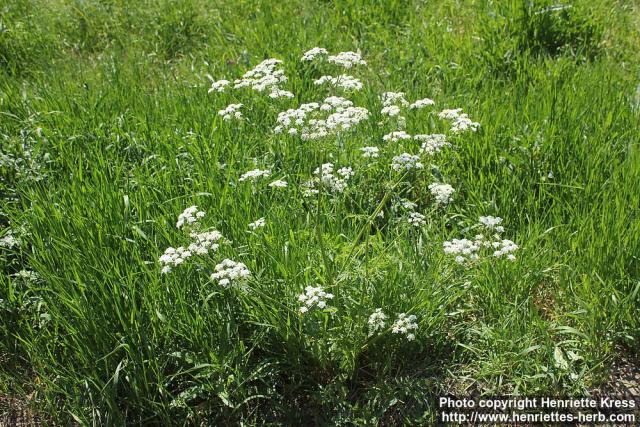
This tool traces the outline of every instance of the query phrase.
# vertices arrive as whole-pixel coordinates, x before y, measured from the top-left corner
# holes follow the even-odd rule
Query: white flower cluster
[[[426,98],[417,100],[411,104],[407,101],[403,92],[384,92],[382,95],[382,100],[383,106],[381,113],[390,117],[396,117],[397,115],[401,126],[404,126],[405,120],[404,116],[400,116],[402,109],[408,106],[410,110],[421,109],[425,107],[435,105],[435,103],[432,99]]]
[[[276,188],[286,188],[288,185],[287,181],[281,180],[275,180],[269,184],[269,187]]]
[[[313,61],[316,57],[321,56],[328,55],[328,51],[324,48],[319,47],[315,47],[305,52],[301,60],[309,62],[309,61]]]
[[[337,88],[347,91],[356,91],[362,89],[363,85],[360,80],[352,76],[343,74],[337,77],[327,75],[323,76],[313,82],[316,85],[321,85],[327,83]]]
[[[404,131],[393,131],[395,132],[390,132],[390,133],[383,136],[383,141],[386,142],[397,142],[401,140],[405,140],[413,138],[409,134]]]
[[[222,117],[224,121],[229,121],[235,118],[239,120],[243,118],[242,112],[240,110],[243,106],[243,104],[230,104],[224,109],[218,111],[218,115]]]
[[[254,90],[261,92],[269,90],[273,93],[279,90],[278,85],[287,81],[287,78],[284,74],[284,70],[276,68],[283,62],[281,60],[273,59],[266,59],[251,70],[247,71],[242,77],[243,78],[234,81],[234,88],[239,89],[237,88],[249,87]]]
[[[300,308],[299,311],[304,314],[305,313],[315,306],[321,309],[325,309],[328,300],[333,299],[333,294],[325,292],[321,286],[313,287],[315,286],[306,286],[304,294],[299,295],[298,301],[303,304]]]
[[[208,93],[217,92],[224,92],[226,88],[230,83],[230,81],[225,79],[220,79],[222,80],[215,81],[212,76],[208,75],[207,76],[211,82],[211,86],[209,90],[208,89]]]
[[[431,183],[428,187],[431,193],[435,198],[437,204],[441,205],[445,205],[452,201],[452,194],[456,191],[451,185],[447,184],[435,183]]]
[[[380,114],[390,117],[397,117],[398,123],[400,127],[404,127],[406,119],[400,115],[401,111],[401,107],[406,107],[408,103],[403,92],[384,92],[382,95],[382,101],[383,107]],[[383,138],[386,142],[390,136],[394,134],[406,135],[408,137],[400,139],[406,139],[411,138],[405,132],[393,132]],[[394,143],[398,139],[392,139]]]
[[[384,313],[381,308],[377,308],[369,317],[368,321],[369,333],[369,337],[379,331],[384,329],[387,317]]]
[[[347,182],[354,174],[352,168],[348,167],[340,168],[334,175],[334,165],[331,163],[326,163],[314,170],[314,178],[305,184],[306,188],[303,194],[305,198],[319,193],[318,187],[322,187],[330,193],[343,193],[347,186]]]
[[[369,112],[365,108],[359,107],[354,107],[352,102],[340,97],[332,96],[325,99],[322,104],[316,103],[311,103],[303,104],[297,109],[292,109],[279,113],[277,120],[277,125],[274,129],[274,133],[280,133],[286,130],[290,134],[294,135],[300,133],[302,140],[311,140],[318,139],[344,131],[348,130],[369,117]],[[322,112],[331,114],[322,119]]]
[[[33,271],[23,269],[18,272],[12,275],[17,279],[20,279],[25,282],[34,283],[38,281],[39,277],[37,273]]]
[[[420,152],[429,155],[434,155],[438,153],[445,147],[450,145],[446,140],[446,136],[443,134],[419,134],[413,136],[414,140],[421,141],[422,143],[421,147]]]
[[[351,68],[356,65],[366,65],[366,61],[363,60],[360,53],[348,51],[346,52],[341,52],[335,55],[329,55],[327,59],[328,62],[347,68]],[[303,54],[301,61],[311,62],[317,58],[327,56],[329,52],[324,48],[318,47],[314,47]]]
[[[375,146],[366,146],[368,147],[363,147],[359,149],[362,151],[362,156],[365,158],[375,158],[379,157],[379,148]]]
[[[339,132],[348,130],[362,121],[368,119],[369,113],[367,109],[360,107],[353,107],[352,102],[340,97],[332,96],[325,99],[323,104],[318,109],[332,113],[324,119],[310,119],[307,123],[307,129],[302,129],[301,136],[303,140],[310,140],[322,138]]]
[[[469,130],[476,131],[480,124],[471,120],[466,113],[462,113],[462,109],[458,108],[459,109],[447,109],[443,110],[438,114],[439,118],[451,121],[451,132],[456,133]]]
[[[514,253],[519,247],[513,241],[506,239],[502,239],[502,240],[491,242],[492,245],[495,250],[493,254],[494,256],[499,258],[506,255],[507,259],[513,261],[516,259]]]
[[[431,106],[436,104],[433,100],[428,98],[423,98],[425,99],[421,99],[417,100],[411,104],[409,106],[410,109],[421,109],[427,106]]]
[[[395,105],[390,105],[382,108],[381,113],[390,117],[400,116],[399,115],[401,111],[400,107]]]
[[[205,211],[199,211],[197,206],[194,205],[187,208],[179,215],[177,220],[176,227],[180,229],[186,225],[192,226],[196,225],[197,221],[205,216]]]
[[[363,60],[360,53],[349,51],[345,52],[341,52],[336,55],[332,55],[328,56],[328,62],[341,66],[345,68],[351,68],[356,65],[366,65],[366,61]]]
[[[188,259],[194,255],[206,255],[210,251],[215,252],[219,247],[219,242],[223,237],[220,232],[214,230],[212,231],[199,233],[193,232],[189,235],[195,240],[186,248],[182,246],[176,248],[170,247],[166,249],[164,253],[158,260],[162,266],[161,273],[166,274],[172,271],[172,267],[176,267],[182,264]]]
[[[400,313],[395,321],[392,326],[392,333],[405,335],[407,340],[411,341],[415,339],[415,335],[412,331],[416,330],[418,326],[416,322],[416,315],[408,315],[405,313]]]
[[[365,108],[359,107],[349,107],[339,110],[329,115],[326,120],[309,120],[309,129],[303,130],[300,136],[304,140],[311,140],[318,139],[350,129],[362,121],[368,118],[369,112]]]
[[[400,205],[405,209],[410,210],[414,210],[417,206],[417,204],[409,200],[404,199],[400,201]]]
[[[478,242],[465,239],[453,239],[450,241],[445,241],[443,244],[444,253],[450,255],[456,255],[455,259],[457,263],[462,264],[469,260],[474,261],[478,259],[479,257],[477,253],[480,247]]]
[[[190,237],[192,237],[195,241],[188,246],[188,250],[195,254],[202,255],[206,255],[210,251],[216,251],[219,247],[218,242],[223,239],[222,234],[216,230],[211,231],[198,233],[194,232],[190,233]]]
[[[498,233],[504,232],[504,227],[500,225],[503,221],[502,217],[484,216],[479,216],[479,223],[489,230],[493,231],[494,229]]]
[[[271,171],[268,169],[263,170],[256,168],[245,173],[240,176],[239,181],[242,182],[246,180],[254,181],[262,177],[266,177],[270,176]]]
[[[277,68],[283,61],[275,59],[266,59],[251,70],[248,71],[239,79],[234,80],[234,89],[238,89],[248,87],[259,92],[270,91],[269,96],[274,99],[283,97],[292,98],[294,94],[281,88],[278,86],[288,80],[284,74],[284,70]],[[214,92],[224,92],[230,84],[229,80],[223,79],[215,81],[212,76],[207,75],[212,83],[209,93]],[[225,120],[229,120],[234,116],[238,119],[242,117],[241,113],[236,109],[229,112],[229,108],[234,105],[242,105],[240,104],[231,104],[226,110],[222,110],[218,113],[223,116]]]
[[[408,101],[406,100],[404,92],[384,92],[382,95],[382,99],[383,107],[396,106],[401,106],[405,107],[409,105]]]
[[[211,281],[216,281],[223,287],[227,288],[233,285],[241,285],[249,278],[251,274],[245,264],[228,259],[224,259],[223,261],[215,266],[215,272],[210,275]]]
[[[424,215],[417,212],[410,212],[408,215],[408,223],[414,227],[418,227],[422,226],[426,224],[426,218]]]
[[[270,92],[269,97],[274,99],[281,98],[292,98],[295,96],[292,92],[275,87],[273,87]]]
[[[19,239],[14,236],[13,232],[10,228],[5,235],[0,238],[0,247],[6,248],[7,249],[11,249],[15,247],[19,247],[20,243]]]
[[[475,261],[479,259],[479,252],[483,249],[491,251],[493,256],[499,258],[505,257],[512,262],[516,259],[514,252],[520,247],[512,241],[501,237],[504,228],[501,224],[503,220],[499,217],[487,216],[481,216],[479,220],[480,225],[493,234],[488,237],[482,234],[475,235],[474,240],[462,239],[454,239],[443,243],[444,253],[456,256],[455,260],[460,264],[464,264],[468,261]]]
[[[461,107],[456,109],[445,109],[441,111],[438,115],[439,119],[450,120],[454,120],[459,117],[462,111]]]
[[[266,225],[266,221],[265,218],[259,218],[259,219],[253,222],[248,224],[248,226],[251,230],[255,230],[259,228],[263,227]]]
[[[182,264],[184,261],[192,256],[192,252],[182,246],[178,247],[179,248],[168,247],[162,256],[160,256],[159,261],[162,266],[161,270],[162,274],[166,274],[172,271],[172,267],[176,267]]]
[[[305,120],[310,113],[319,109],[320,105],[314,102],[315,103],[308,103],[300,105],[297,109],[289,109],[278,114],[277,121],[277,125],[274,129],[274,133],[281,133],[285,128],[289,134],[297,134],[300,128],[305,124]]]
[[[417,169],[421,169],[425,166],[420,162],[419,156],[406,153],[401,154],[393,157],[391,166],[394,171],[408,170]]]

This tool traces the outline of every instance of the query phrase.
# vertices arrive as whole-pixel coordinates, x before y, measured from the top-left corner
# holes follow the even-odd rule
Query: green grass
[[[603,384],[614,359],[638,353],[640,334],[640,150],[637,47],[640,13],[635,1],[577,1],[557,11],[550,2],[439,1],[135,2],[9,0],[0,11],[0,238],[11,231],[21,246],[0,249],[0,394],[31,400],[34,410],[61,424],[264,424],[423,424],[436,420],[435,397],[447,392],[528,395],[582,395]],[[311,84],[319,75],[345,73],[361,78],[365,88],[346,97],[371,112],[371,118],[344,135],[314,141],[272,133],[278,112],[337,93]],[[401,175],[390,170],[391,158],[403,152],[418,153],[416,142],[382,143],[382,136],[396,128],[389,123],[380,126],[381,93],[402,90],[409,100],[432,97],[437,106],[406,114],[409,134],[449,132],[435,112],[459,107],[481,125],[478,131],[449,136],[452,146],[434,158],[424,157],[425,169]],[[443,252],[443,241],[475,235],[479,215],[504,217],[505,237],[519,244],[515,262],[489,257],[466,269]],[[229,241],[214,254],[194,258],[165,276],[157,260],[167,247],[189,244],[188,236],[174,226],[178,215],[193,203],[206,212],[202,226],[220,231]],[[249,89],[208,94],[207,75],[234,80],[266,58],[282,58],[293,100],[273,100]],[[325,162],[352,167],[355,173],[343,195],[303,198],[303,183]],[[300,56],[315,45],[333,52],[359,50],[369,65],[349,70],[301,63]],[[368,337],[367,317],[380,306],[389,317],[387,327],[402,311],[418,316],[414,342],[388,331]],[[252,273],[248,291],[221,288],[208,277],[223,257],[244,262]],[[300,315],[297,297],[306,286],[318,284],[335,294],[327,308]],[[440,179],[456,188],[452,204],[434,207],[427,185]],[[398,203],[400,196],[415,201],[427,224],[412,229]],[[237,101],[244,104],[244,122],[224,122],[216,112]],[[255,168],[272,169],[272,176],[255,184],[237,181],[242,173]],[[381,157],[371,163],[361,157],[360,146],[380,146]],[[265,216],[267,227],[250,234],[246,224]],[[276,177],[290,182],[283,191],[266,187]],[[23,269],[37,272],[33,282],[15,275]]]

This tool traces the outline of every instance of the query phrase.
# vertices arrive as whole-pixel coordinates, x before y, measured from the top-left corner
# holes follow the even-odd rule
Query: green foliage
[[[602,18],[590,12],[590,7],[577,3],[556,3],[549,1],[535,1],[517,0],[510,2],[500,2],[486,12],[488,16],[483,22],[481,32],[484,43],[484,50],[482,56],[493,72],[512,77],[519,73],[524,73],[528,63],[537,58],[565,56],[579,61],[592,60],[603,53],[605,34]]]
[[[640,326],[637,311],[640,295],[640,157],[636,95],[640,61],[622,47],[637,46],[637,10],[624,2],[576,1],[558,8],[548,2],[298,1],[276,2],[12,1],[0,7],[0,240],[11,231],[21,244],[0,249],[0,390],[34,398],[34,408],[61,424],[80,423],[104,425],[151,424],[424,425],[436,422],[435,396],[447,393],[581,395],[606,379],[608,362],[625,351],[637,355]],[[344,138],[314,142],[272,133],[277,112],[330,94],[311,82],[326,70],[298,61],[303,51],[319,45],[333,52],[360,49],[369,67],[350,71],[366,84],[349,98],[373,112],[371,122]],[[402,178],[389,172],[392,154],[418,149],[410,142],[383,143],[379,94],[389,90],[406,92],[409,99],[434,98],[438,109],[460,107],[482,125],[478,132],[455,136],[445,158]],[[504,216],[508,236],[521,245],[516,263],[494,262],[465,270],[443,254],[442,241],[476,234],[472,227],[480,214]],[[204,225],[218,230],[232,242],[168,275],[161,275],[157,260],[166,247],[188,243],[188,237],[174,226],[178,213],[194,203],[207,212]],[[208,94],[208,75],[233,80],[269,56],[282,59],[295,100],[276,100],[250,92]],[[301,184],[326,161],[354,168],[353,188],[336,200],[303,198]],[[407,227],[396,199],[407,198],[431,207],[427,186],[435,179],[447,179],[456,190],[454,204],[427,212],[423,229]],[[369,336],[367,317],[379,306],[390,316],[403,312],[420,315],[415,342],[390,333]],[[208,280],[214,265],[225,257],[243,260],[252,272],[251,292],[222,288]],[[329,308],[300,316],[296,297],[312,284],[320,284],[336,294]],[[268,166],[290,185],[280,192],[237,180],[246,170]],[[215,114],[233,101],[245,104],[245,123],[231,126]],[[434,116],[421,112],[407,118],[407,129],[444,130]],[[358,148],[379,145],[382,158],[369,164]],[[264,216],[268,225],[258,233],[248,233],[247,224]],[[32,269],[39,277],[31,281],[19,272]]]

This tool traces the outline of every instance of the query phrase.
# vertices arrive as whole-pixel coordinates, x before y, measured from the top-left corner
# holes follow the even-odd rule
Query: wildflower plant
[[[299,309],[299,311],[302,315],[315,307],[319,309],[325,309],[329,300],[333,299],[334,295],[325,291],[321,286],[307,286],[304,293],[298,296],[298,301],[302,304]]]
[[[460,239],[454,239],[443,242],[443,247],[445,254],[454,256],[457,263],[467,265],[480,260],[484,257],[491,256],[495,258],[505,258],[510,261],[516,261],[515,253],[520,247],[509,239],[502,238],[502,233],[506,230],[502,225],[503,219],[499,217],[487,216],[481,216],[477,225],[484,233],[476,234],[473,240],[464,238]]]
[[[211,80],[210,95],[225,94],[226,106],[222,103],[218,114],[226,121],[244,119],[243,111],[264,115],[270,119],[269,151],[260,158],[245,159],[257,164],[271,164],[269,169],[256,168],[241,173],[233,185],[240,192],[246,191],[241,184],[248,181],[253,183],[250,194],[257,204],[247,209],[261,211],[263,216],[247,224],[251,235],[266,225],[263,197],[281,192],[271,208],[304,213],[308,221],[314,222],[317,251],[311,262],[313,271],[341,290],[339,298],[320,285],[307,285],[294,304],[283,292],[277,303],[303,314],[332,307],[334,315],[324,321],[336,321],[362,296],[349,282],[353,276],[348,266],[361,262],[353,254],[361,252],[354,246],[343,254],[338,253],[323,229],[343,215],[341,209],[364,209],[367,225],[360,230],[359,239],[374,222],[385,228],[385,233],[400,233],[408,227],[420,229],[421,233],[401,234],[417,245],[425,232],[437,236],[433,226],[448,209],[437,209],[454,206],[456,190],[447,183],[436,162],[444,158],[447,149],[460,142],[459,133],[478,130],[480,125],[460,109],[434,110],[438,100],[422,97],[411,97],[405,92],[384,91],[379,96],[381,122],[373,124],[369,108],[357,104],[358,94],[367,88],[367,81],[361,74],[368,64],[359,52],[347,51],[333,54],[324,48],[315,47],[302,54],[300,60],[311,77],[309,82],[310,93],[301,92],[296,99],[286,87],[293,79],[286,75],[284,61],[274,59],[264,60],[235,80]],[[205,213],[192,206],[180,215],[178,228],[189,227],[193,242],[175,248],[169,247],[159,260],[164,274],[194,257],[206,255],[213,270],[209,280],[225,288],[244,288],[253,275],[242,261],[219,257],[220,243],[226,242],[218,231],[198,232],[198,226]],[[498,218],[481,216],[479,226],[486,231],[472,240],[464,239],[442,240],[443,253],[463,264],[473,263],[491,251],[492,257],[513,259],[517,244],[500,236],[504,230]],[[403,336],[409,342],[417,339],[418,315],[401,313],[391,323],[384,307],[370,308],[366,326],[369,338],[387,334]],[[268,245],[271,238],[259,243],[253,240],[228,248],[248,256],[247,250],[261,254],[261,272],[274,271],[269,263],[276,253],[272,247],[268,257],[260,245]],[[318,160],[310,175],[286,158],[292,145]],[[260,281],[256,280],[256,292],[250,298],[266,298],[279,291],[277,287],[260,294]],[[305,322],[310,336],[327,335],[319,327]],[[268,96],[251,100],[245,89]],[[378,141],[382,144],[362,142],[363,132],[370,132],[365,141]],[[285,242],[281,250],[289,256],[289,243]],[[291,179],[275,179],[271,176],[286,176]],[[357,149],[358,157],[348,154]],[[255,185],[264,180],[265,186]]]
[[[153,55],[135,56],[151,68],[158,61],[173,76],[151,93],[144,91],[153,79],[130,86],[138,99],[114,103],[129,75],[105,62],[98,79],[87,75],[87,88],[61,84],[68,92],[46,111],[38,111],[57,91],[18,67],[4,67],[12,77],[0,98],[2,148],[25,127],[34,126],[33,161],[50,151],[54,167],[37,182],[15,178],[0,183],[0,192],[12,198],[0,207],[0,290],[5,336],[0,353],[20,347],[17,359],[37,362],[24,371],[44,380],[35,387],[50,409],[58,401],[83,424],[172,423],[254,424],[259,422],[305,424],[307,412],[326,411],[312,420],[321,424],[389,424],[401,412],[406,423],[422,425],[436,418],[411,419],[408,412],[442,376],[460,372],[480,384],[497,384],[495,393],[512,393],[495,377],[523,372],[515,384],[525,390],[580,389],[570,374],[589,376],[595,363],[569,358],[590,356],[583,336],[599,331],[633,344],[634,257],[640,239],[634,226],[634,123],[623,102],[626,79],[612,90],[604,77],[591,92],[571,72],[571,61],[519,61],[517,80],[503,75],[498,86],[484,82],[488,75],[471,69],[486,56],[464,51],[441,55],[414,31],[405,32],[429,45],[419,52],[394,52],[394,38],[384,39],[363,26],[362,51],[320,34],[332,48],[278,45],[280,37],[245,37],[252,26],[284,31],[289,27],[264,25],[292,7],[286,1],[273,10],[265,8],[251,12],[251,25],[202,26],[215,34],[202,53],[196,49],[168,61]],[[389,23],[372,27],[386,36],[404,37],[404,20],[421,23],[429,14],[389,12],[388,1],[334,19],[335,29],[359,19]],[[170,29],[198,32],[189,17],[243,14],[248,8],[227,6],[201,14],[197,7]],[[419,28],[439,37],[473,36],[478,28],[452,29],[426,24]],[[616,99],[592,109],[588,98],[572,109],[570,99],[583,93]],[[298,19],[311,33],[325,24],[305,6]],[[0,153],[0,173],[15,175],[19,158]],[[597,300],[610,321],[605,329],[586,307]],[[615,235],[615,242],[601,241],[591,249],[588,231]],[[33,236],[23,236],[13,224],[17,220],[33,223]],[[27,300],[42,309],[26,319],[20,309]],[[593,269],[578,265],[576,259],[601,261]],[[548,360],[549,370],[520,362]],[[90,66],[107,61],[110,55],[95,55]],[[535,82],[535,92],[512,84]],[[484,214],[510,210],[505,219]],[[332,8],[323,5],[316,13],[326,16]],[[504,365],[504,354],[520,356]],[[585,201],[600,207],[591,215]],[[440,24],[455,27],[457,20],[443,20]],[[561,286],[576,282],[568,294]]]
[[[210,275],[211,280],[216,282],[224,288],[234,287],[244,289],[247,281],[251,274],[251,273],[244,263],[235,261],[228,259],[224,259],[214,267],[214,272]]]

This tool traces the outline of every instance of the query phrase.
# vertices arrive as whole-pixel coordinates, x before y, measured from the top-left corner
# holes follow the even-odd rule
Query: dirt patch
[[[640,403],[640,361],[635,357],[626,357],[615,361],[611,369],[611,378],[600,388],[593,392],[597,395],[614,395],[630,399],[634,399]]]
[[[24,401],[9,397],[0,395],[0,426],[10,426],[31,427],[43,425],[39,417],[33,414],[33,412],[28,409],[28,404]]]

